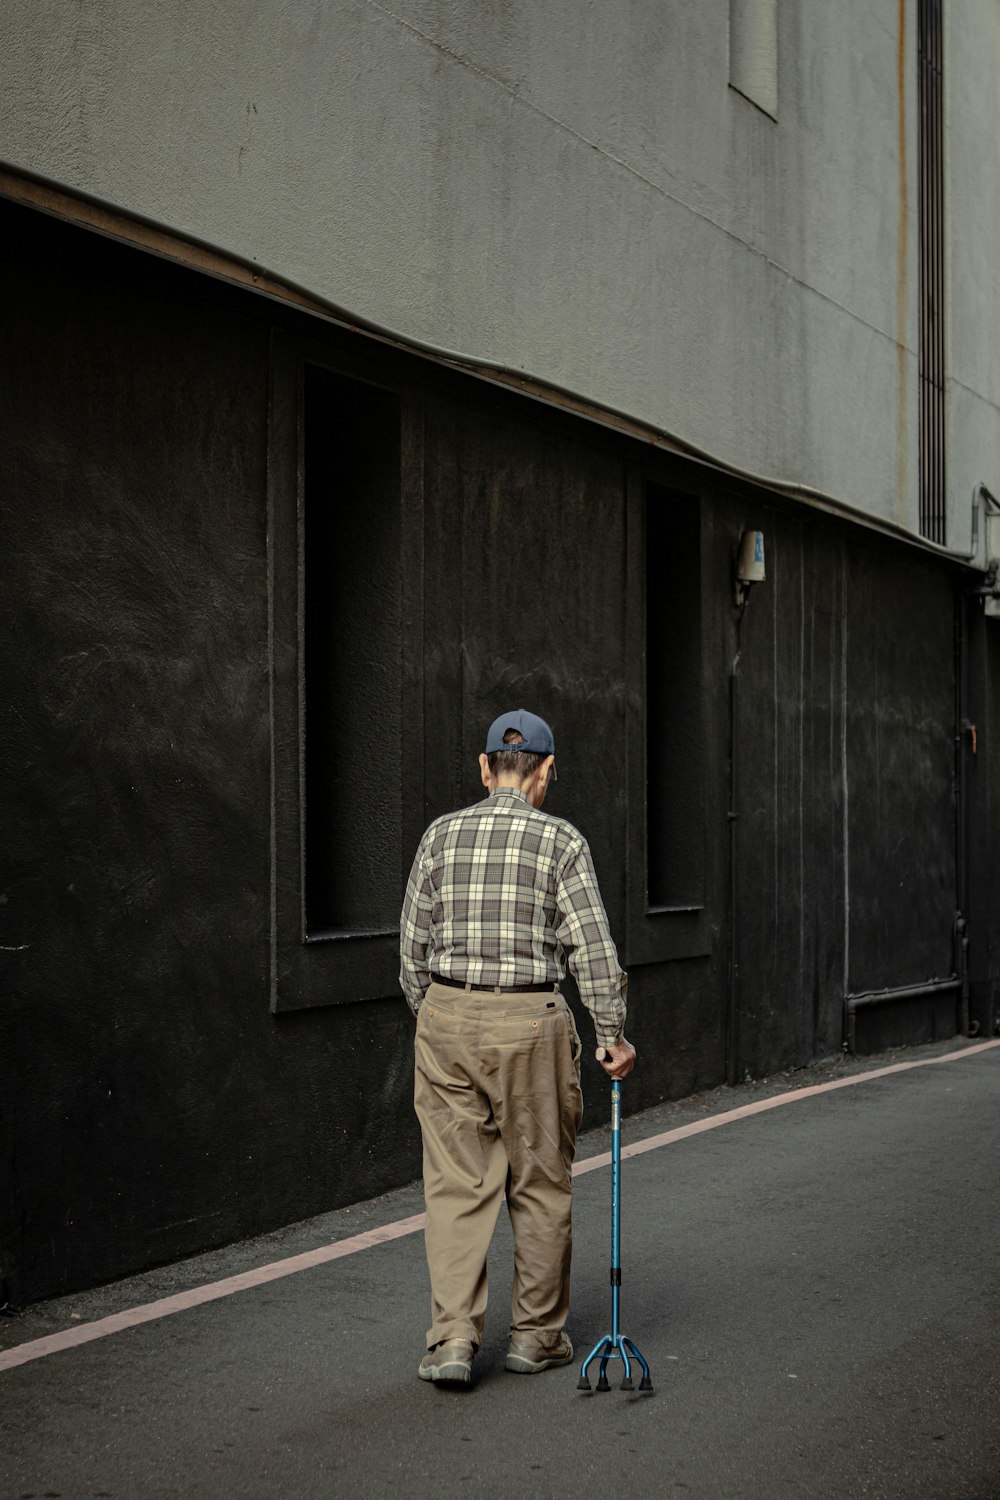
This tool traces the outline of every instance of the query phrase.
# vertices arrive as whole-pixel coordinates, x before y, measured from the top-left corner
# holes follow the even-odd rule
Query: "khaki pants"
[[[423,1137],[424,1181],[427,1216],[425,1240],[432,1294],[432,1325],[426,1337],[430,1349],[446,1338],[461,1337],[481,1345],[487,1297],[487,1253],[505,1191],[515,1240],[515,1265],[512,1296],[512,1329],[534,1334],[542,1344],[551,1343],[562,1329],[568,1312],[571,1251],[571,1168],[582,1107],[579,1040],[572,1015],[561,994],[549,992],[496,994],[492,991],[466,991],[432,983],[418,1012],[415,1047],[415,1106]]]

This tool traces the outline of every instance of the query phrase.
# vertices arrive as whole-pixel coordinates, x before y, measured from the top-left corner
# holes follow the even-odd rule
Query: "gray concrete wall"
[[[260,0],[9,0],[0,57],[0,83],[6,103],[2,155],[248,254],[357,312],[417,336],[505,362],[679,434],[730,465],[814,487],[915,529],[917,521],[916,1],[871,6],[863,0],[779,4],[777,117],[774,121],[729,86],[728,0],[651,0],[583,7],[573,1],[347,0],[341,4]],[[971,474],[997,487],[998,390],[984,311],[997,305],[987,248],[1000,194],[990,143],[990,81],[1000,22],[988,0],[948,6],[951,394],[953,399],[952,546],[966,546]]]

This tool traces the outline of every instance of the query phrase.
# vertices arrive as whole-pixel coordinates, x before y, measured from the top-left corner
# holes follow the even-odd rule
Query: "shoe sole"
[[[456,1362],[426,1369],[418,1367],[418,1376],[421,1380],[439,1383],[462,1385],[471,1384],[472,1376],[471,1367],[461,1362]]]
[[[530,1374],[539,1373],[547,1369],[565,1366],[573,1362],[574,1356],[571,1350],[566,1356],[550,1357],[534,1362],[522,1354],[510,1353],[505,1357],[505,1368],[508,1372]]]

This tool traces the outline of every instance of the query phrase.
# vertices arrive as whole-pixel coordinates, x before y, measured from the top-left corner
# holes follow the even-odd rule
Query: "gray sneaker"
[[[561,1333],[553,1343],[544,1345],[529,1334],[512,1332],[504,1368],[510,1372],[531,1374],[571,1363],[574,1357],[573,1346],[566,1335]]]
[[[418,1375],[421,1380],[460,1385],[471,1384],[472,1366],[475,1350],[472,1342],[461,1338],[452,1338],[442,1342],[424,1356],[418,1368]]]

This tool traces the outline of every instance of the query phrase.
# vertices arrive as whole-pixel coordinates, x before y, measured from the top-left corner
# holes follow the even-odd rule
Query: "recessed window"
[[[394,394],[313,366],[305,366],[302,513],[300,538],[303,591],[304,759],[304,919],[308,938],[390,930],[397,924],[400,894],[401,748],[400,407]]]

